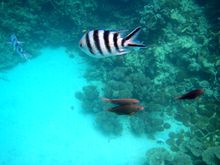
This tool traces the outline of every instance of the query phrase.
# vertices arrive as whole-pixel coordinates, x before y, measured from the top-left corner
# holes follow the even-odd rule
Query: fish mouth
[[[81,40],[79,44],[80,48],[82,48],[82,42]]]

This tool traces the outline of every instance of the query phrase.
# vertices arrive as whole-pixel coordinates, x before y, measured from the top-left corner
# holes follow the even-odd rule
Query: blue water
[[[42,50],[42,54],[38,57],[27,62],[19,65],[3,74],[8,81],[0,80],[0,131],[1,129],[0,143],[1,149],[5,152],[0,152],[0,164],[15,165],[37,165],[41,164],[50,165],[54,164],[58,165],[79,164],[113,164],[117,165],[128,164],[134,164],[138,163],[144,159],[145,153],[148,148],[153,146],[151,141],[146,141],[146,137],[141,138],[137,138],[125,132],[121,137],[114,138],[110,137],[105,137],[94,128],[94,122],[91,117],[80,113],[80,103],[74,96],[75,92],[81,90],[82,86],[86,85],[86,81],[83,77],[83,73],[86,68],[85,62],[78,57],[70,59],[63,48],[57,49],[46,49]]]
[[[86,80],[82,76],[87,66],[84,60],[80,58],[75,51],[75,58],[69,58],[64,48],[51,49],[47,48],[42,50],[41,55],[36,58],[24,63],[20,64],[14,68],[4,73],[7,81],[3,80],[0,81],[0,131],[1,129],[0,144],[3,152],[0,152],[0,165],[38,165],[42,164],[47,165],[70,165],[74,164],[87,165],[100,165],[104,164],[108,165],[129,165],[140,164],[146,159],[145,154],[147,150],[153,147],[160,146],[156,141],[145,137],[136,137],[132,135],[125,129],[121,137],[106,137],[96,130],[94,126],[94,117],[81,113],[80,102],[75,98],[74,94],[87,84]],[[167,138],[167,132],[163,132],[157,135],[157,138]],[[172,126],[173,131],[177,130],[182,125]]]

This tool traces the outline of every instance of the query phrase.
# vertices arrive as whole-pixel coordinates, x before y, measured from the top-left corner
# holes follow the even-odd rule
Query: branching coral
[[[156,117],[153,118],[149,112],[143,112],[131,118],[130,119],[129,124],[130,122],[130,128],[132,132],[136,135],[138,135],[145,134],[149,136],[154,136],[154,133],[158,131],[163,131],[164,128],[164,124],[163,119]],[[144,110],[147,111],[147,109]]]
[[[165,10],[161,9],[159,5],[156,3],[151,3],[153,4],[145,5],[143,11],[140,12],[140,13],[142,16],[140,22],[142,24],[146,26],[146,30],[145,28],[144,31],[149,30],[147,29],[153,30],[155,31],[159,29],[165,24],[166,24],[165,17],[164,19],[165,14],[167,14]]]
[[[204,162],[208,165],[219,165],[220,163],[220,146],[216,146],[218,147],[211,147],[206,150],[202,153],[202,158]]]
[[[201,142],[194,138],[193,140],[192,138],[186,146],[189,151],[193,154],[193,156],[197,157],[201,156],[201,155],[204,150],[204,145],[201,143],[203,142]]]
[[[166,149],[162,148],[153,148],[149,150],[146,155],[147,155],[147,158],[149,165],[170,165],[173,159],[173,157]]]
[[[83,112],[90,113],[96,113],[103,110],[103,105],[99,96],[99,93],[97,88],[95,87],[97,86],[90,85],[88,86],[83,87],[83,91],[82,92],[78,92],[75,94],[76,98],[80,99],[82,102],[82,108]]]
[[[181,152],[177,152],[175,155],[172,163],[174,164],[172,165],[193,165],[193,163],[190,156],[186,154]]]
[[[146,155],[147,155],[147,163],[150,165],[193,165],[193,162],[190,156],[182,152],[171,153],[165,149],[163,148],[153,148],[149,150]]]
[[[132,116],[129,121],[130,122],[130,126],[131,132],[138,136],[144,134],[145,130],[144,131],[145,125],[144,120],[141,120],[138,116],[137,114],[136,116]]]
[[[104,94],[106,97],[115,98],[120,98],[125,97],[127,98],[132,97],[133,86],[130,82],[126,82],[111,80],[105,84],[107,85],[107,86],[104,92]]]
[[[104,112],[99,112],[96,116],[95,124],[97,129],[99,129],[103,134],[108,135],[120,135],[123,129],[122,125],[117,115],[116,115],[112,113],[106,112],[108,111],[102,111]]]

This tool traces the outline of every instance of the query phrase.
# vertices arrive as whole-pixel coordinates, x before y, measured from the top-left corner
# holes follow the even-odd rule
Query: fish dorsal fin
[[[141,29],[141,27],[138,27],[136,28],[125,37],[124,40],[134,40],[138,35]]]
[[[125,37],[127,32],[129,31],[127,30],[118,30],[117,32],[119,36],[120,37],[124,38]]]

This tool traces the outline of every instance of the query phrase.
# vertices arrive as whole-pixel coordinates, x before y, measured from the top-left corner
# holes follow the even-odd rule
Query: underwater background
[[[0,0],[0,7],[0,139],[0,165],[97,165],[101,164],[112,165],[220,165],[220,2],[216,0],[115,0],[19,0]],[[119,30],[130,31],[139,26],[143,28],[138,37],[147,47],[142,49],[135,49],[126,55],[109,57],[101,59],[89,57],[79,49],[79,40],[86,31],[96,29]],[[106,111],[112,105],[102,101],[102,97],[111,98],[135,98],[140,100],[145,109],[132,115],[122,116]],[[204,94],[199,98],[192,100],[175,100],[175,97],[197,88],[204,89]],[[10,39],[11,34],[15,34],[22,49],[16,50]],[[28,54],[28,58],[20,55],[24,52]]]

